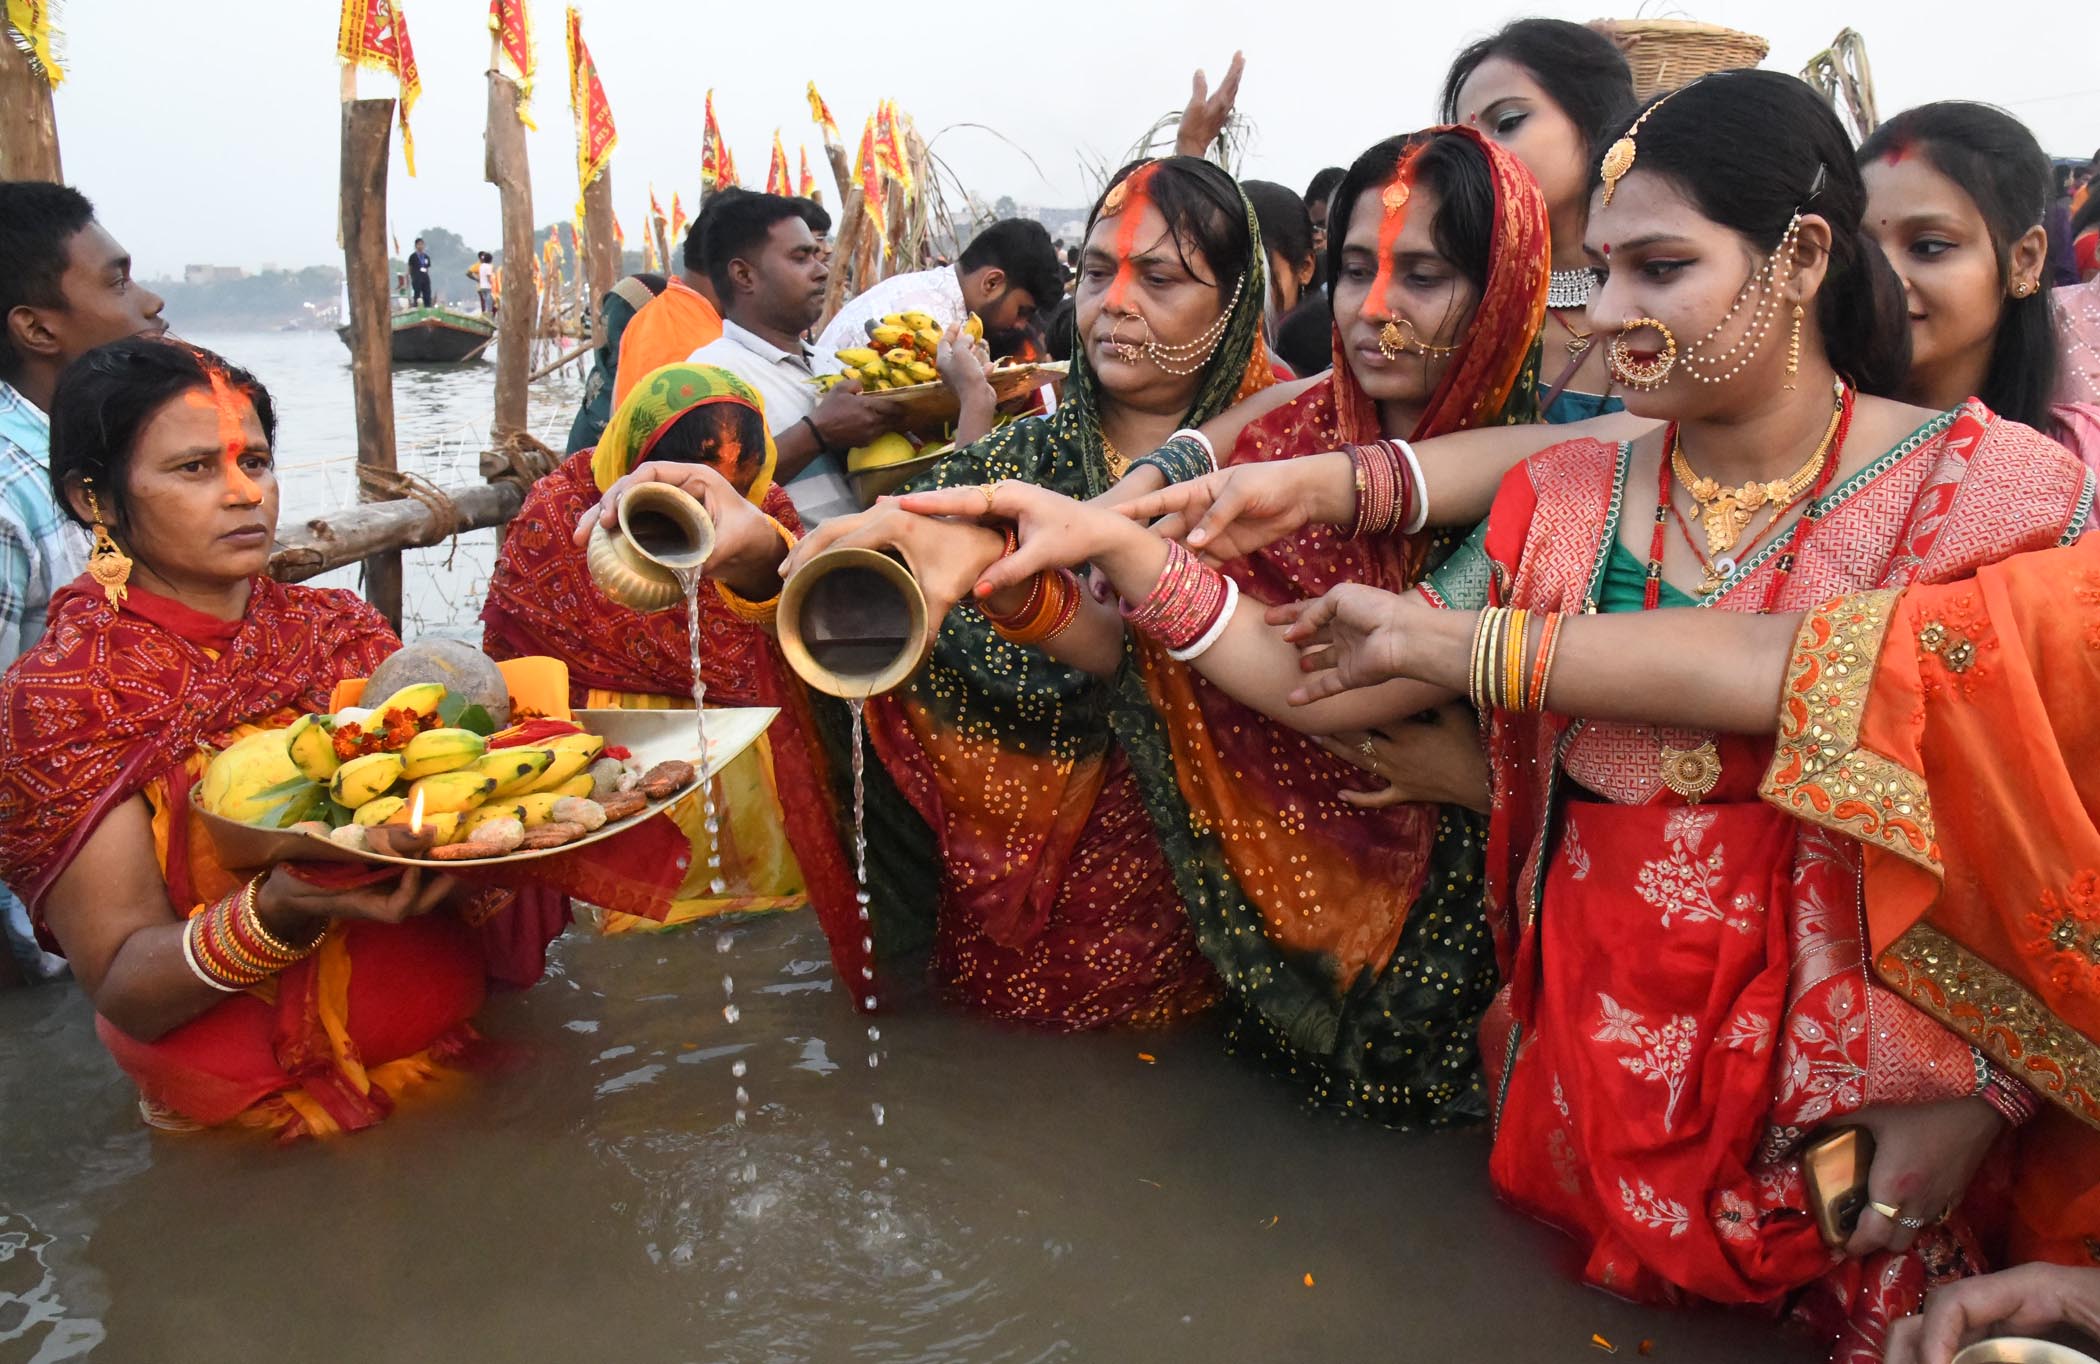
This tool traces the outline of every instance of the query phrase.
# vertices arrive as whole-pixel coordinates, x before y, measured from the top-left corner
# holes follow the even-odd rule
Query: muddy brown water
[[[1567,1242],[1495,1203],[1486,1185],[1484,1132],[1408,1135],[1308,1114],[1278,1085],[1223,1052],[1213,1029],[1061,1036],[1013,1031],[900,994],[872,1044],[835,981],[813,918],[796,912],[734,926],[658,937],[564,938],[545,982],[490,1005],[483,1031],[516,1052],[510,1064],[414,1096],[378,1130],[281,1149],[247,1136],[148,1134],[74,986],[0,992],[0,1361],[557,1361],[944,1364],[985,1361],[1596,1361],[1595,1332],[1632,1358],[1645,1338],[1663,1364],[1810,1361],[1819,1353],[1756,1316],[1640,1309],[1577,1285]],[[745,1128],[732,1116],[739,1083],[754,1100]],[[723,1016],[728,974],[741,1017]]]

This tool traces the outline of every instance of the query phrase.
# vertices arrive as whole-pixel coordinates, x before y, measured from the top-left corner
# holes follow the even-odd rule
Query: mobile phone
[[[1800,1159],[1812,1211],[1822,1238],[1833,1248],[1842,1246],[1850,1237],[1867,1202],[1868,1174],[1874,1151],[1874,1139],[1864,1127],[1848,1126],[1830,1130],[1804,1146]]]

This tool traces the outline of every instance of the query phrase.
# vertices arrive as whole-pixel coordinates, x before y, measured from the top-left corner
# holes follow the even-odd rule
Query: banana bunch
[[[866,324],[870,345],[842,349],[835,352],[847,375],[859,380],[864,391],[875,392],[935,382],[940,378],[935,363],[943,330],[936,319],[922,311],[892,314]],[[982,322],[972,313],[964,327],[971,340],[982,339]]]
[[[408,824],[418,810],[440,846],[458,840],[486,821],[474,818],[487,809],[532,825],[549,821],[556,801],[590,796],[596,784],[590,770],[607,744],[600,735],[566,734],[534,746],[491,749],[485,736],[465,728],[432,727],[447,692],[442,684],[428,683],[402,689],[376,706],[302,717],[287,728],[261,731],[242,738],[211,759],[198,792],[203,809],[237,822],[280,829],[319,821],[323,826]],[[362,733],[367,724],[399,746],[344,757],[374,736]]]

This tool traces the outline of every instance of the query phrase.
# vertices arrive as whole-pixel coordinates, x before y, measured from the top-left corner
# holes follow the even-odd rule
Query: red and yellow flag
[[[678,192],[674,191],[670,217],[670,240],[683,243],[687,228],[687,219]]]
[[[911,168],[905,134],[893,100],[883,100],[878,109],[876,144],[883,171],[903,189],[908,199],[915,194],[915,181]]]
[[[732,167],[725,166],[728,156],[721,134],[713,102],[713,92],[710,88],[705,97],[701,175],[703,194],[735,184]]]
[[[800,163],[799,172],[798,192],[800,196],[821,202],[821,193],[811,172],[806,145],[802,145],[799,150]]]
[[[345,63],[376,68],[394,75],[399,86],[398,111],[405,167],[412,177],[415,173],[410,118],[411,109],[421,93],[420,78],[399,0],[343,0],[339,26],[338,55]],[[18,0],[8,0],[10,21]]]
[[[766,193],[792,197],[795,191],[791,179],[785,151],[780,132],[776,129],[766,183]]]
[[[529,108],[536,64],[526,0],[490,0],[489,25],[497,40],[498,71],[518,86],[517,115],[524,127],[536,129]]]
[[[878,238],[883,244],[883,252],[887,253],[887,230],[882,169],[877,150],[876,118],[871,114],[867,119],[854,169],[855,181],[864,194],[864,211]]]
[[[4,19],[12,34],[0,34],[0,39],[10,39],[26,56],[33,71],[55,88],[63,81],[64,73],[56,55],[57,30],[51,0],[6,0]]]
[[[572,113],[576,127],[580,195],[604,170],[617,142],[617,133],[606,95],[587,47],[582,39],[579,12],[572,5],[567,12],[567,45]],[[582,217],[580,197],[578,217]]]
[[[807,85],[807,96],[813,121],[821,128],[827,146],[843,146],[843,138],[830,110],[812,81]]]

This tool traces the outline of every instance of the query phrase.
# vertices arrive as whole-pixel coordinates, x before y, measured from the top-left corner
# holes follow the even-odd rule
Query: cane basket
[[[1611,38],[1621,50],[1631,68],[1636,98],[1642,102],[1713,72],[1757,66],[1769,52],[1769,42],[1755,35],[1689,19],[1595,19],[1589,26]]]

